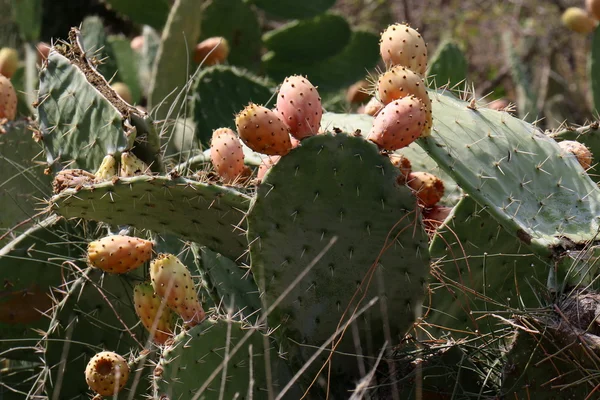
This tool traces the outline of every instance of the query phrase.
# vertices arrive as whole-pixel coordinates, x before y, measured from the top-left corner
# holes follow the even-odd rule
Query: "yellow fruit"
[[[584,10],[580,8],[576,7],[571,7],[565,10],[561,18],[562,24],[572,31],[583,34],[588,34],[595,30],[598,23],[599,22],[594,19]]]

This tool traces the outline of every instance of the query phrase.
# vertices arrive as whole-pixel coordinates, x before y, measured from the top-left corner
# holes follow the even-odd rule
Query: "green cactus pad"
[[[593,34],[592,39],[591,50],[589,54],[589,65],[590,71],[589,75],[591,79],[591,87],[594,105],[596,112],[600,112],[600,29],[596,29]]]
[[[143,92],[144,96],[148,97],[150,82],[151,82],[154,65],[159,47],[161,39],[158,32],[149,26],[145,25],[142,30],[143,44],[141,51],[139,54],[139,70],[138,72],[140,85]]]
[[[226,357],[252,328],[231,319],[208,319],[188,331],[178,335],[172,345],[164,349],[159,365],[160,374],[155,374],[155,397],[167,396],[172,399],[191,398],[198,393],[204,384],[208,385],[199,398],[207,400],[224,398],[228,399],[241,398],[262,400],[268,398],[267,385],[267,375],[265,371],[265,342],[271,346],[269,350],[271,365],[273,389],[274,393],[288,382],[290,374],[284,362],[278,357],[277,348],[271,344],[271,339],[265,339],[260,331],[253,331],[250,337],[225,365],[227,380],[223,382],[223,371],[219,372],[210,383],[208,379],[215,369],[223,363]],[[289,398],[300,398],[302,393],[296,392]],[[255,382],[250,385],[251,376]]]
[[[196,78],[191,96],[192,112],[196,126],[196,136],[204,146],[208,147],[213,130],[223,127],[229,127],[235,131],[235,115],[244,109],[249,102],[253,102],[257,104],[266,105],[268,101],[274,97],[273,90],[274,85],[244,70],[233,67],[223,66],[214,66],[201,71]]]
[[[359,129],[361,134],[365,137],[367,136],[372,127],[374,118],[372,116],[365,114],[351,114],[341,113],[325,112],[322,117],[321,124],[321,129],[331,132],[335,129],[350,133],[354,133]]]
[[[137,54],[133,51],[129,40],[121,36],[112,35],[108,37],[107,42],[111,49],[116,65],[118,76],[112,82],[120,81],[126,84],[130,90],[132,95],[132,104],[139,104],[141,96],[141,91],[138,73],[138,63]]]
[[[173,233],[187,240],[193,241],[209,247],[236,261],[247,249],[247,244],[244,234],[244,213],[249,208],[250,197],[232,189],[181,178],[174,179],[156,176],[137,176],[85,186],[80,190],[68,189],[50,199],[54,211],[68,218],[80,218],[103,221],[111,224],[128,225],[151,230],[157,233]]]
[[[220,36],[225,38],[228,42],[230,51],[227,61],[230,64],[239,66],[254,70],[260,63],[260,56],[262,48],[261,37],[261,28],[257,14],[247,2],[240,0],[209,0],[203,7],[202,17],[200,22],[202,33],[199,41],[207,38]]]
[[[12,9],[12,14],[13,20],[18,26],[22,38],[28,42],[34,42],[38,40],[41,32],[43,11],[42,0],[12,0],[8,8],[7,12]],[[7,6],[5,2],[5,7]]]
[[[295,18],[302,19],[313,17],[326,11],[334,5],[335,0],[314,0],[302,2],[291,0],[254,0],[250,1],[268,13],[282,18],[291,19]]]
[[[550,256],[595,238],[599,226],[598,219],[600,212],[600,191],[574,158],[562,156],[557,143],[529,124],[506,113],[478,107],[457,99],[452,94],[431,91],[430,95],[433,104],[434,126],[430,137],[418,139],[418,144],[458,183],[460,187],[482,206],[512,235],[529,244],[534,252],[543,256]]]
[[[170,2],[167,0],[107,0],[108,4],[117,12],[124,15],[136,23],[139,24],[149,25],[156,29],[161,29],[165,24],[169,11]]]
[[[463,52],[457,43],[451,40],[446,40],[440,44],[430,61],[427,74],[429,86],[436,87],[447,85],[451,88],[461,85],[464,86],[466,82],[468,67],[467,61]]]
[[[346,19],[341,15],[330,13],[326,13],[307,20],[293,21],[266,33],[263,37],[264,46],[270,51],[274,52],[280,60],[303,63],[319,62],[340,52],[349,43],[351,36],[351,29]],[[315,43],[320,43],[320,46],[315,46]],[[323,41],[324,36],[327,40]]]
[[[194,43],[198,41],[201,31],[199,22],[202,17],[203,9],[197,0],[175,0],[162,33],[161,41],[155,59],[149,84],[149,91],[148,106],[152,109],[156,119],[162,120],[168,117],[173,118],[179,112],[178,107],[183,103],[185,96],[182,92],[193,72],[189,65]]]
[[[280,326],[276,333],[280,337],[290,337],[296,342],[319,346],[330,337],[338,325],[345,322],[363,296],[362,305],[382,293],[389,317],[382,317],[380,304],[369,310],[369,317],[358,322],[361,338],[369,330],[371,343],[377,351],[383,344],[383,325],[388,323],[392,338],[401,337],[413,323],[420,308],[424,290],[423,285],[429,270],[429,258],[426,235],[415,213],[416,201],[409,189],[396,183],[399,172],[388,159],[380,155],[375,145],[361,138],[346,134],[322,134],[303,140],[302,145],[283,157],[267,174],[248,215],[248,236],[254,277],[264,297],[265,307],[269,307],[335,236],[337,241],[308,274],[291,292],[268,318],[271,326]],[[356,353],[351,335],[347,333],[337,351]],[[346,363],[338,365],[344,372],[353,371],[357,361],[348,359]],[[305,358],[314,348],[294,345],[295,351],[302,351]],[[363,289],[357,287],[366,279]]]
[[[0,249],[0,274],[3,284],[0,296],[0,338],[0,350],[2,357],[32,360],[38,360],[39,356],[33,348],[42,337],[35,329],[46,330],[50,322],[49,318],[36,310],[46,311],[54,305],[51,296],[56,296],[62,281],[62,262],[74,260],[80,256],[78,245],[70,244],[80,241],[75,230],[58,216],[51,216],[32,227]]]
[[[98,72],[104,76],[107,80],[112,78],[117,72],[117,67],[111,45],[109,46],[102,19],[96,16],[91,16],[84,19],[81,26],[81,33],[82,43],[88,57],[93,57],[101,62],[97,67]]]
[[[551,265],[535,256],[527,246],[506,232],[486,211],[481,209],[472,198],[466,197],[458,203],[444,226],[439,228],[430,246],[431,256],[439,260],[436,267],[432,268],[430,283],[431,295],[425,313],[427,322],[453,332],[454,338],[458,335],[475,335],[476,330],[479,334],[495,331],[502,320],[488,315],[493,314],[505,315],[506,311],[540,307],[547,297],[545,287]]]
[[[297,74],[307,76],[310,80],[322,93],[339,89],[350,85],[363,78],[367,70],[375,67],[380,58],[378,47],[379,36],[370,32],[357,30],[352,33],[349,43],[339,52],[332,56],[313,63],[306,63],[290,62],[282,59],[273,52],[269,52],[263,56],[263,64],[266,74],[278,82],[290,75]]]

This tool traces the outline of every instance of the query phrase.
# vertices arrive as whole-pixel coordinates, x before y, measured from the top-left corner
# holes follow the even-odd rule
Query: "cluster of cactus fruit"
[[[155,98],[175,90],[160,80],[169,78],[177,25],[196,18],[194,1],[175,1],[154,60],[150,93],[157,121],[135,102],[136,90],[105,80],[98,63],[86,51],[81,30],[73,28],[67,41],[53,44],[41,62],[36,117],[24,130],[17,117],[18,95],[9,78],[16,72],[14,52],[0,50],[0,139],[28,135],[28,159],[43,151],[46,158],[43,175],[53,177],[44,212],[3,233],[0,263],[7,294],[0,294],[0,350],[15,366],[0,383],[22,397],[86,398],[91,391],[105,397],[178,399],[247,398],[361,398],[367,391],[372,398],[587,398],[599,383],[590,368],[599,353],[594,311],[600,301],[596,293],[597,234],[600,227],[600,191],[590,170],[594,168],[593,152],[600,149],[597,124],[547,134],[502,110],[493,110],[474,98],[458,99],[449,87],[430,88],[456,65],[437,55],[430,60],[424,38],[407,24],[392,24],[380,34],[379,56],[386,68],[371,83],[363,79],[348,89],[347,102],[365,103],[362,115],[326,112],[327,81],[291,70],[278,85],[226,64],[241,49],[221,35],[205,38],[186,55],[200,67],[181,92],[193,107],[193,140],[186,139],[187,120],[171,124],[173,110],[187,107],[186,100],[170,98],[166,113]],[[274,33],[266,38],[274,53],[264,60],[277,77],[287,56]],[[130,50],[146,54],[152,46],[152,34],[133,39]],[[290,26],[289,30],[319,27],[318,18]],[[15,346],[18,340],[35,341],[35,346]],[[440,52],[456,60],[453,47]],[[336,15],[321,19],[338,24]]]

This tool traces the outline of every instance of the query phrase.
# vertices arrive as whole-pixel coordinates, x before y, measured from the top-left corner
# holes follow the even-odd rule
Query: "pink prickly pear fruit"
[[[593,18],[583,9],[576,7],[568,7],[563,13],[561,17],[561,21],[564,26],[573,31],[579,33],[584,34],[588,34],[594,31],[598,23],[598,21]]]
[[[190,328],[198,324],[203,321],[205,317],[205,313],[199,301],[191,274],[187,267],[174,255],[162,253],[150,263],[150,273],[152,284],[156,293],[166,300],[168,306],[184,319],[186,326]]]
[[[395,101],[385,106],[375,118],[372,128],[367,139],[376,143],[381,150],[394,151],[409,145],[421,136],[427,125],[427,119],[428,113],[422,102],[414,96],[408,96]]]
[[[408,176],[412,171],[412,167],[411,163],[409,159],[403,155],[399,154],[391,154],[389,158],[393,165],[400,170],[400,174],[397,180],[399,184],[403,185],[407,182]]]
[[[15,90],[11,82],[6,76],[0,75],[0,119],[14,120],[16,116],[17,108],[17,95]]]
[[[94,175],[97,182],[98,181],[102,181],[109,180],[117,176],[117,161],[114,156],[109,154],[103,158],[103,160],[100,166]]]
[[[288,126],[279,117],[276,113],[264,107],[251,103],[236,116],[236,126],[239,136],[244,143],[253,150],[260,153],[268,155],[284,155],[288,153],[292,147]]]
[[[134,289],[134,302],[135,310],[142,323],[151,335],[154,342],[158,344],[164,344],[167,340],[173,336],[173,315],[171,309],[164,303],[164,299],[156,294],[151,283],[147,282],[136,285]]]
[[[585,5],[586,5],[586,9],[589,15],[596,19],[596,20],[600,20],[600,0],[586,0]]]
[[[263,180],[265,175],[270,168],[278,162],[281,157],[279,156],[272,156],[264,158],[259,166],[257,174],[257,179],[260,183]]]
[[[502,99],[496,99],[489,103],[487,107],[494,110],[499,111],[503,111],[507,109],[510,105],[510,103],[508,100],[504,99],[500,98]]]
[[[5,47],[0,50],[0,74],[10,79],[14,74],[18,68],[19,60],[18,53],[14,48]]]
[[[405,24],[398,23],[390,26],[382,32],[380,40],[380,53],[386,66],[400,65],[406,67],[424,77],[427,68],[428,54],[426,43],[418,31]]]
[[[292,147],[293,148],[297,148],[300,143],[300,141],[294,137],[290,135],[290,139]]]
[[[133,100],[132,94],[129,87],[125,83],[121,82],[116,82],[111,85],[111,87],[123,100],[129,104],[131,104]]]
[[[407,184],[413,191],[417,198],[419,204],[425,208],[429,208],[435,206],[440,201],[444,194],[444,185],[441,179],[432,174],[425,172],[412,172],[408,175]]]
[[[359,113],[367,114],[368,115],[375,116],[382,110],[384,106],[376,97],[372,97],[364,107],[364,109],[359,109]]]
[[[111,235],[98,240],[88,243],[87,256],[87,260],[89,264],[106,272],[117,274],[121,274],[126,273],[135,269],[151,259],[153,247],[153,242],[135,237],[120,235]]]
[[[142,35],[138,35],[131,40],[130,45],[131,49],[136,52],[141,52],[143,48],[144,44],[144,36]]]
[[[115,395],[123,389],[127,383],[130,371],[127,362],[123,357],[116,353],[107,351],[103,351],[93,356],[88,363],[85,370],[85,376],[88,386],[97,393],[102,396],[111,396]]]
[[[230,50],[228,41],[223,37],[210,37],[197,44],[194,51],[194,62],[197,64],[202,64],[204,66],[211,66],[225,62],[229,54]]]
[[[298,75],[293,75],[285,79],[279,91],[276,104],[278,112],[289,128],[291,133],[296,139],[301,140],[306,137],[316,135],[319,129],[322,117],[322,110],[321,99],[317,90],[308,79]]]
[[[41,63],[47,60],[50,51],[50,47],[49,43],[41,42],[36,45],[36,47],[38,54],[38,62]]]
[[[367,102],[370,98],[369,92],[370,84],[366,80],[362,80],[357,82],[348,88],[346,95],[346,99],[348,103],[353,104],[361,104]]]
[[[425,209],[423,212],[423,222],[426,230],[431,231],[435,231],[438,227],[442,225],[449,215],[453,208],[437,204],[432,207]]]
[[[141,160],[131,152],[122,152],[121,155],[121,160],[120,177],[132,177],[138,175],[143,175],[148,171],[149,167]]]
[[[213,132],[211,143],[211,161],[218,175],[222,178],[225,183],[232,183],[241,177],[245,171],[243,147],[241,143],[234,131],[228,128],[219,128]]]
[[[432,125],[432,110],[431,101],[428,95],[425,82],[418,74],[405,67],[397,65],[392,68],[381,75],[378,80],[377,87],[378,97],[381,102],[386,105],[395,100],[411,95],[421,100],[428,114],[426,127],[423,136],[429,136]]]
[[[593,161],[593,156],[590,150],[583,144],[579,142],[575,141],[566,140],[558,143],[558,147],[559,146],[563,152],[568,153],[574,155],[584,170],[588,170],[591,166]]]

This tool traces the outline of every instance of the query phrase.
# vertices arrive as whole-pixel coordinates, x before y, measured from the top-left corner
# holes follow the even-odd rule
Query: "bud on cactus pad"
[[[130,177],[145,174],[149,168],[146,164],[131,152],[122,152],[121,155],[121,160],[120,177]]]
[[[134,300],[135,310],[142,323],[152,336],[154,342],[158,344],[164,344],[167,340],[173,336],[173,315],[171,309],[165,304],[161,306],[164,300],[156,294],[151,283],[148,282],[137,285],[134,289]],[[159,316],[159,310],[161,311]]]
[[[308,79],[298,75],[294,75],[285,79],[280,89],[277,99],[277,110],[289,128],[292,135],[299,140],[317,134],[320,126],[322,115],[322,110],[321,99],[317,90]]]
[[[414,96],[409,96],[395,101],[385,106],[375,118],[372,128],[367,138],[377,144],[380,149],[389,151],[393,151],[407,146],[420,137],[424,130],[427,122],[427,112],[422,102]]]
[[[395,24],[390,26],[381,34],[380,45],[380,53],[384,62],[387,66],[400,65],[408,68],[422,76],[426,73],[428,53],[426,44],[423,38],[416,30],[405,24]]]
[[[243,174],[245,169],[244,160],[244,155],[242,145],[234,131],[228,128],[219,128],[213,132],[211,143],[211,160],[218,175],[222,178],[225,183],[232,183]]]
[[[412,171],[412,167],[411,163],[409,159],[403,155],[397,154],[390,155],[390,160],[394,166],[398,168],[401,173],[398,179],[398,183],[402,185],[406,183],[408,176]]]
[[[593,162],[593,156],[590,150],[583,144],[576,141],[566,140],[558,143],[559,147],[566,153],[570,153],[574,155],[584,170],[588,170]]]
[[[100,166],[94,175],[95,175],[96,181],[102,181],[109,180],[116,176],[117,176],[117,162],[114,156],[109,154],[110,155],[105,156]]]
[[[197,44],[194,51],[194,62],[197,64],[202,64],[204,66],[211,66],[225,62],[229,54],[230,50],[228,42],[224,37],[210,37]]]
[[[236,127],[239,135],[243,142],[254,151],[268,155],[284,155],[288,153],[292,147],[290,139],[289,130],[288,126],[280,119],[276,113],[264,107],[251,103],[236,116]]]
[[[5,77],[10,79],[14,74],[18,68],[19,59],[18,58],[18,54],[16,50],[12,48],[5,47],[5,48],[0,49],[0,75],[4,75]]]
[[[423,136],[429,136],[432,124],[432,109],[431,102],[426,89],[426,85],[424,81],[419,75],[407,68],[402,66],[395,66],[381,75],[378,80],[377,88],[379,100],[385,105],[393,101],[407,96],[412,95],[421,100],[428,114],[427,123]]]
[[[592,32],[596,27],[598,23],[595,19],[590,16],[586,11],[580,8],[576,7],[568,7],[564,12],[561,17],[561,21],[564,26],[573,31],[579,33],[584,34],[588,34]]]
[[[132,94],[130,88],[124,83],[120,82],[116,82],[111,85],[111,87],[123,100],[129,104],[133,103],[133,99]]]
[[[408,175],[407,184],[414,192],[418,200],[419,204],[427,208],[435,206],[443,196],[444,192],[444,186],[442,180],[432,174],[425,172],[412,172]]]
[[[17,97],[16,92],[11,82],[6,76],[0,75],[0,119],[5,118],[9,120],[14,120],[16,115],[17,107]]]
[[[365,106],[363,112],[363,113],[368,115],[375,116],[382,110],[384,106],[376,97],[372,97],[369,101]]]
[[[192,327],[203,321],[205,317],[205,313],[199,301],[192,277],[187,267],[174,255],[161,253],[158,257],[151,262],[150,269],[150,274],[153,286],[156,293],[167,301],[167,305],[183,318],[186,326]]]
[[[112,235],[89,243],[88,245],[87,258],[88,262],[93,266],[107,272],[119,274],[128,272],[140,266],[152,258],[153,242],[138,238],[122,235]]]
[[[115,395],[123,389],[127,382],[129,375],[129,367],[125,359],[121,356],[113,352],[104,351],[99,353],[92,357],[87,365],[85,372],[86,382],[91,389],[103,396],[111,396]]]
[[[589,15],[595,18],[596,20],[600,20],[600,0],[586,0],[585,5],[586,3],[586,9]]]

